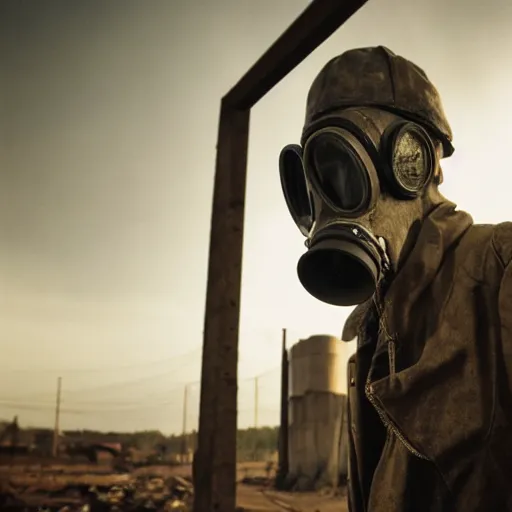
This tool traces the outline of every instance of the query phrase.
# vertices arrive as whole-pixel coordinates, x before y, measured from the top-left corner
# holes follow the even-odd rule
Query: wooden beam
[[[368,0],[313,0],[301,15],[222,100],[219,127],[211,225],[207,291],[204,329],[198,446],[194,459],[194,481],[195,489],[194,512],[234,512],[236,497],[237,374],[241,276],[250,108],[326,39]]]
[[[289,381],[289,359],[287,347],[287,331],[283,328],[282,339],[281,379],[281,389],[280,420],[278,453],[279,457],[279,463],[276,484],[277,488],[285,489],[286,481],[289,471]]]
[[[222,102],[218,136],[216,168],[211,226],[207,293],[202,361],[201,393],[196,472],[194,512],[218,511],[231,512],[235,511],[236,487],[237,382],[239,321],[246,178],[247,154],[250,110],[233,110]]]
[[[346,21],[365,4],[368,0],[314,0],[225,96],[226,104],[242,109],[248,109],[254,105],[312,52],[326,40]]]

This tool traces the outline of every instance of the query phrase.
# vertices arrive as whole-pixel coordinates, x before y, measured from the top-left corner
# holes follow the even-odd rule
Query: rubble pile
[[[31,484],[23,485],[18,481],[16,485],[8,481],[0,483],[0,510],[8,512],[115,512],[119,511],[136,512],[152,511],[161,512],[188,512],[191,508],[193,490],[191,482],[178,476],[163,477],[147,475],[141,476],[128,476],[124,481],[111,484],[88,485],[77,482],[49,486]]]

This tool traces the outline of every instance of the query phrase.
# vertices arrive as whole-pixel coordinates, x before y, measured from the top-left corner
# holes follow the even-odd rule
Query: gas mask
[[[306,240],[307,251],[298,262],[298,277],[304,287],[312,296],[331,305],[350,306],[360,304],[373,296],[380,281],[391,268],[385,240],[372,226],[372,215],[378,203],[388,196],[400,201],[409,201],[418,197],[431,180],[435,172],[438,157],[434,143],[427,132],[418,124],[406,120],[390,112],[371,108],[349,108],[322,117],[310,125],[302,138],[302,145],[288,145],[281,151],[279,162],[281,185],[290,214]]]

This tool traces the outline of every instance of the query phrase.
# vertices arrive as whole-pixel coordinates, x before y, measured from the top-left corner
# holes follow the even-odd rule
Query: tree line
[[[197,446],[197,432],[194,431],[185,435],[179,434],[174,434],[167,436],[156,430],[152,430],[136,432],[103,432],[86,430],[63,431],[64,435],[92,443],[111,442],[121,443],[126,448],[132,448],[146,452],[155,451],[171,454],[178,454],[187,451],[194,451]],[[279,427],[262,427],[258,428],[239,429],[237,433],[237,451],[239,460],[244,461],[268,459],[277,449]]]
[[[195,431],[185,434],[174,434],[167,436],[157,430],[152,430],[133,432],[104,432],[93,430],[66,430],[61,433],[64,437],[71,438],[81,444],[120,443],[124,449],[135,449],[145,453],[178,454],[194,451],[197,446],[197,432]],[[239,461],[262,460],[267,460],[277,451],[279,427],[262,427],[256,428],[239,429],[237,433],[237,452]],[[54,433],[51,429],[39,428],[20,428],[17,436],[19,444],[34,445],[51,442]],[[13,422],[0,421],[0,434]]]

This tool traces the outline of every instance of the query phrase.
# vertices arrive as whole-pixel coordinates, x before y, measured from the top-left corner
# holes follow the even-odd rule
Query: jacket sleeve
[[[506,373],[505,377],[512,402],[512,222],[505,222],[495,226],[492,241],[493,250],[499,264],[503,270],[500,286],[498,301],[499,315],[501,326],[501,354],[497,354],[499,362],[501,360],[501,374]]]
[[[508,263],[504,270],[504,274],[501,283],[499,294],[499,313],[501,325],[501,346],[502,354],[498,354],[499,359],[504,362],[504,369],[506,373],[509,392],[512,393],[512,263]]]

